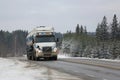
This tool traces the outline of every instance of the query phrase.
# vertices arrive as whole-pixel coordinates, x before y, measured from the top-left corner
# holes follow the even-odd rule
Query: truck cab
[[[27,39],[27,58],[30,60],[38,60],[40,58],[55,60],[57,60],[57,56],[59,52],[59,50],[57,44],[57,43],[59,40],[60,39],[56,38],[54,30],[54,28],[46,27],[38,27],[34,29],[28,34]]]

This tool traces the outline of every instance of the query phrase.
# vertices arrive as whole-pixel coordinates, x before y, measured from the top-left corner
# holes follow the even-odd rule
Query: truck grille
[[[44,52],[52,52],[52,47],[43,47],[42,50]]]

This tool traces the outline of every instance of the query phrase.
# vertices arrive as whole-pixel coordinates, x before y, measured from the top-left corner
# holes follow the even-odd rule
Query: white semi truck
[[[55,60],[57,60],[57,56],[59,52],[59,50],[57,46],[57,44],[59,41],[59,39],[55,37],[55,35],[54,28],[50,27],[41,26],[39,27],[38,27],[32,30],[28,35],[26,39],[27,40],[26,42],[27,46],[26,51],[27,49],[27,56],[28,60],[38,60],[40,58]]]

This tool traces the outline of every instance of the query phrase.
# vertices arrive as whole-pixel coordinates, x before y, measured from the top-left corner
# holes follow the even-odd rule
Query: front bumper
[[[35,53],[36,57],[42,57],[40,58],[44,57],[42,58],[47,57],[57,56],[59,52],[58,51],[56,52],[37,52]]]

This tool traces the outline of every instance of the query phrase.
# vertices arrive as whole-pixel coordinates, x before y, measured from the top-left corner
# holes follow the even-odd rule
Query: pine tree
[[[100,31],[101,35],[101,40],[104,41],[108,40],[109,37],[108,32],[107,19],[104,15],[102,22],[101,23],[101,33]]]
[[[101,30],[100,25],[98,22],[98,25],[96,29],[96,39],[99,40],[100,40],[100,28]]]
[[[107,21],[106,17],[104,16],[102,21],[100,25],[99,23],[96,30],[96,36],[97,40],[103,41],[103,42],[107,40],[108,40],[109,36],[108,30]]]
[[[78,36],[80,32],[79,29],[79,24],[77,24],[76,29],[76,33]]]
[[[118,23],[116,15],[116,13],[113,18],[113,21],[111,25],[111,39],[113,40],[117,40],[118,38]]]
[[[96,30],[96,36],[97,40],[103,41],[103,42],[107,40],[108,40],[109,36],[108,31],[107,20],[105,16],[104,16],[102,21],[100,25],[99,23]]]
[[[80,30],[80,34],[83,34],[84,30],[82,25],[81,24]]]
[[[118,40],[120,40],[120,23],[119,21],[118,28]]]
[[[120,52],[118,51],[120,50],[119,47],[120,47],[119,43],[118,39],[119,41],[119,27],[116,14],[115,14],[113,18],[113,21],[111,25],[111,34],[112,44],[112,48],[111,53],[113,58],[117,58],[118,57]]]
[[[85,25],[84,30],[84,32],[87,36],[87,30]]]
[[[109,37],[108,32],[107,20],[105,16],[104,16],[102,21],[100,25],[99,23],[96,30],[96,37],[98,41],[98,45],[101,45],[101,48],[102,54],[98,55],[101,56],[105,57],[106,53],[107,54],[105,50],[105,43],[107,39],[108,41],[108,35]]]

